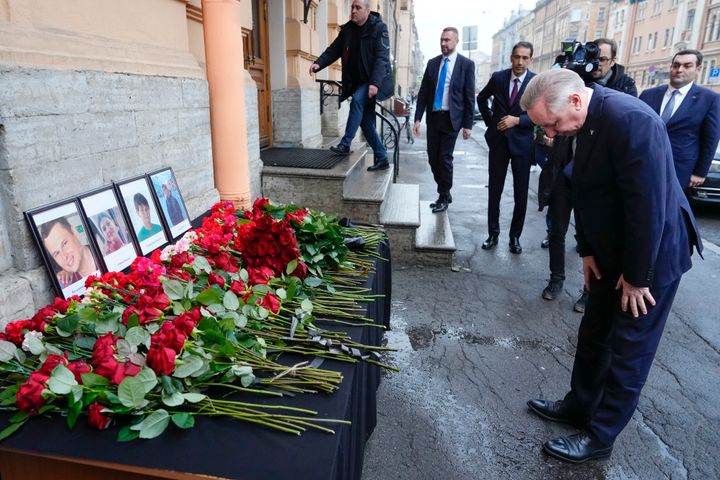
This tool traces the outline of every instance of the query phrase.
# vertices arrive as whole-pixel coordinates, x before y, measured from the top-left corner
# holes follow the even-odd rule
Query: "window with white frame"
[[[663,46],[665,48],[667,48],[669,44],[670,40],[670,29],[665,29],[664,39]]]

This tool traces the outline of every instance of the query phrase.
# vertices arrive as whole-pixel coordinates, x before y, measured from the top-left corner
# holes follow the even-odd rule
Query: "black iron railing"
[[[392,155],[394,168],[393,179],[393,183],[396,183],[399,172],[399,143],[401,128],[400,122],[394,113],[379,103],[376,103],[376,117],[381,121],[379,134],[382,142],[388,150],[392,150]],[[330,97],[337,97],[338,101],[338,109],[341,105],[340,99],[342,94],[342,82],[335,80],[329,80],[315,79],[320,85],[320,114],[322,115]]]

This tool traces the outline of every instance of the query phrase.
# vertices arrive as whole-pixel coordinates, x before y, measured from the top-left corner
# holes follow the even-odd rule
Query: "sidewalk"
[[[457,248],[455,268],[394,267],[392,331],[387,333],[387,342],[398,349],[393,358],[402,371],[396,374],[386,374],[378,391],[378,424],[365,449],[364,480],[401,479],[597,479],[720,478],[720,462],[715,454],[720,438],[720,387],[717,374],[720,361],[720,331],[710,299],[716,298],[720,256],[710,252],[684,279],[637,413],[617,442],[611,460],[571,467],[546,457],[539,448],[548,439],[574,430],[561,425],[547,423],[528,413],[525,402],[532,397],[560,398],[568,387],[580,314],[571,311],[583,283],[571,231],[568,236],[565,291],[554,303],[539,297],[548,277],[548,253],[539,246],[546,233],[544,215],[537,211],[537,173],[531,174],[531,190],[520,256],[508,252],[508,229],[513,206],[510,174],[502,199],[500,244],[491,252],[479,248],[487,235],[487,148],[480,128],[476,125],[471,139],[456,144],[453,201],[448,211]],[[412,145],[402,144],[400,183],[419,183],[421,200],[435,200],[436,192],[424,150],[426,141],[421,137]]]

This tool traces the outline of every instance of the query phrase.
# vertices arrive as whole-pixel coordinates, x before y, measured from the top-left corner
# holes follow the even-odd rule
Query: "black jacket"
[[[612,68],[613,73],[609,81],[604,87],[629,94],[636,97],[638,96],[636,85],[633,79],[624,73],[624,66],[616,63]]]
[[[543,167],[538,180],[538,198],[539,210],[542,211],[549,203],[553,189],[558,178],[563,174],[563,170],[570,159],[570,147],[569,143],[573,137],[561,136],[556,136],[549,154],[547,163]]]
[[[389,59],[390,45],[387,27],[376,12],[371,12],[366,22],[360,46],[360,66],[366,75],[370,79],[369,83],[379,88],[376,100],[381,101],[393,95],[394,91],[394,83]],[[328,66],[342,57],[342,82],[343,86],[340,101],[343,101],[353,94],[347,86],[354,84],[351,78],[351,63],[359,60],[349,58],[351,36],[348,32],[352,26],[350,21],[340,27],[341,28],[337,38],[332,43],[315,62],[322,69]]]

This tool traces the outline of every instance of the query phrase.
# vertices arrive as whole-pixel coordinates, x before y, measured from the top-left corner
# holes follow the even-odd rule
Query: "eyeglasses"
[[[599,57],[598,60],[599,63],[602,64],[608,63],[612,59],[608,57]]]

